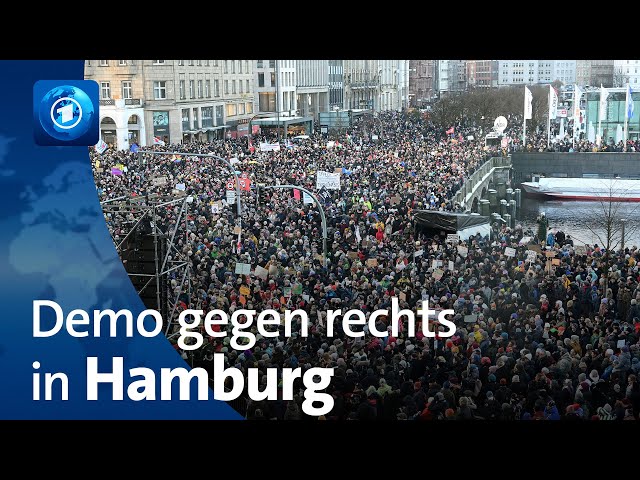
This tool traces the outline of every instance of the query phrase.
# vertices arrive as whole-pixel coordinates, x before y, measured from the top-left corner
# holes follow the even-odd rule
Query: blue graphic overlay
[[[190,368],[162,335],[146,338],[137,333],[129,339],[124,334],[124,327],[118,326],[118,337],[112,338],[106,335],[77,338],[70,335],[64,325],[56,335],[45,338],[33,338],[34,300],[55,301],[61,308],[65,317],[74,309],[81,309],[92,314],[93,310],[131,310],[134,320],[144,308],[116,252],[106,226],[96,192],[86,145],[97,142],[97,138],[88,139],[91,129],[65,146],[82,141],[83,146],[61,148],[41,147],[35,144],[33,133],[34,115],[30,107],[35,91],[34,82],[43,84],[39,101],[58,85],[78,86],[91,98],[92,92],[83,82],[84,61],[72,61],[1,61],[0,70],[11,73],[3,76],[0,97],[4,109],[13,115],[3,115],[0,121],[0,280],[3,304],[1,317],[0,354],[0,419],[240,419],[239,415],[225,403],[213,400],[213,392],[209,390],[209,400],[199,401],[195,381],[190,382],[190,400],[180,400],[178,379],[173,381],[171,400],[161,400],[160,383],[161,369]],[[96,357],[99,373],[110,373],[115,367],[114,357],[122,357],[124,373],[123,400],[113,400],[115,388],[108,384],[99,384],[97,400],[88,401],[87,357]],[[130,369],[145,367],[156,375],[155,400],[133,401],[127,391],[131,382]],[[34,400],[34,379],[38,378],[43,386],[46,373],[64,372],[68,381],[68,401],[61,398],[62,381],[53,382],[49,401],[44,387],[40,387],[40,400]],[[55,321],[52,311],[43,309],[43,328],[51,329]],[[58,77],[79,80],[54,83],[49,87],[37,80]],[[85,113],[83,101],[74,89],[74,96]],[[67,109],[66,116],[75,114],[75,107]],[[93,324],[84,329],[93,333]],[[65,92],[51,94],[60,98]]]
[[[88,146],[96,144],[99,138],[98,87],[97,82],[81,80],[74,81],[64,80],[40,80],[35,83],[33,89],[34,131],[34,137],[37,144],[45,146],[54,145],[61,146],[65,145]]]

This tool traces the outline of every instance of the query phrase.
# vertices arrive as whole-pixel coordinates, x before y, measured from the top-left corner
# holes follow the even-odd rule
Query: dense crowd
[[[336,405],[323,419],[465,420],[470,419],[539,420],[634,420],[640,412],[639,372],[640,292],[638,266],[640,252],[634,248],[608,254],[600,246],[574,247],[563,238],[494,225],[492,238],[476,236],[455,245],[439,235],[428,236],[413,223],[418,209],[457,210],[451,199],[466,177],[488,158],[501,152],[486,148],[473,128],[451,134],[421,119],[396,112],[360,120],[351,130],[328,139],[318,135],[279,151],[260,152],[257,144],[274,138],[245,139],[151,147],[147,149],[215,154],[226,158],[251,180],[252,188],[242,194],[242,229],[238,243],[236,209],[223,203],[221,213],[212,213],[212,203],[223,200],[230,175],[223,164],[211,158],[155,156],[108,150],[101,155],[91,152],[100,201],[121,197],[149,199],[154,195],[190,195],[187,232],[178,224],[177,248],[191,264],[191,289],[182,288],[175,272],[169,286],[182,308],[280,310],[297,308],[306,310],[312,322],[311,335],[304,339],[295,333],[291,338],[262,338],[247,352],[230,349],[228,338],[211,340],[188,360],[212,372],[213,353],[225,353],[227,365],[245,370],[254,366],[264,373],[267,367],[335,368],[329,389]],[[325,309],[359,309],[366,313],[390,307],[392,297],[400,297],[400,307],[416,311],[423,301],[438,309],[454,309],[457,332],[451,338],[426,338],[420,333],[409,339],[406,328],[393,338],[386,317],[379,318],[378,330],[389,329],[389,336],[381,339],[371,336],[355,339],[345,335],[338,320],[332,338],[327,338]],[[341,190],[329,190],[331,197],[324,201],[329,230],[327,266],[323,263],[322,232],[318,208],[290,190],[267,190],[259,203],[254,186],[295,184],[316,192],[316,171],[340,171]],[[295,401],[236,402],[234,406],[250,419],[311,419],[300,410],[302,392],[298,383]],[[136,216],[110,211],[104,215],[115,242],[121,240]],[[160,226],[166,230],[175,227],[179,206],[158,209]],[[236,262],[251,264],[252,275],[235,274]],[[257,265],[270,272],[264,279],[254,274]],[[154,186],[153,178],[167,177],[167,184]],[[505,247],[514,247],[516,256],[506,256]],[[532,249],[539,252],[534,259],[525,252]],[[183,183],[184,193],[174,189]],[[337,142],[327,149],[327,140]],[[534,238],[529,246],[525,236]]]

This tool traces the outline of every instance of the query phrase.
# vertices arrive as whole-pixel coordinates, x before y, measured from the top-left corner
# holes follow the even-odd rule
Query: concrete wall
[[[571,177],[580,178],[597,174],[603,178],[612,177],[616,174],[622,178],[640,178],[640,153],[600,153],[581,152],[577,153],[515,153],[511,154],[512,162],[512,177],[514,184],[530,181],[532,174],[541,174],[548,177]]]

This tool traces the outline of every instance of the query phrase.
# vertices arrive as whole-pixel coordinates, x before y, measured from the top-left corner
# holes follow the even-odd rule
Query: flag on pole
[[[154,141],[153,139],[154,145],[159,145],[164,146],[165,144],[165,142],[158,137],[154,137]]]
[[[300,194],[300,190],[296,189],[294,189],[293,192],[294,199],[299,200],[300,200],[301,196]]]
[[[133,153],[137,153],[139,150],[139,146],[135,143],[133,143],[130,147],[130,151]]]
[[[626,118],[631,119],[633,115],[634,111],[634,105],[632,97],[633,92],[629,84],[627,84],[626,99]]]
[[[599,110],[599,118],[601,122],[603,120],[602,119],[606,117],[607,109],[607,100],[609,93],[607,89],[602,86],[602,83],[601,85],[600,93]]]
[[[101,139],[95,146],[95,151],[96,151],[100,154],[102,154],[108,147],[108,145]]]
[[[576,84],[574,88],[575,88],[574,93],[574,100],[573,113],[574,123],[578,121],[579,121],[580,113],[580,100],[583,93],[583,92],[577,84]]]
[[[531,91],[525,85],[524,113],[524,118],[527,119],[532,119],[532,99],[533,97]]]
[[[551,85],[549,85],[550,89],[549,94],[549,118],[551,119],[555,119],[556,117],[557,108],[558,102],[558,97],[556,89]]]

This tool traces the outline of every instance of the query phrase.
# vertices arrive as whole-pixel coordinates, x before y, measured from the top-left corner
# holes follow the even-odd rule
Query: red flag
[[[299,200],[300,200],[301,196],[300,194],[300,190],[296,189],[293,190],[294,194],[294,199]]]

